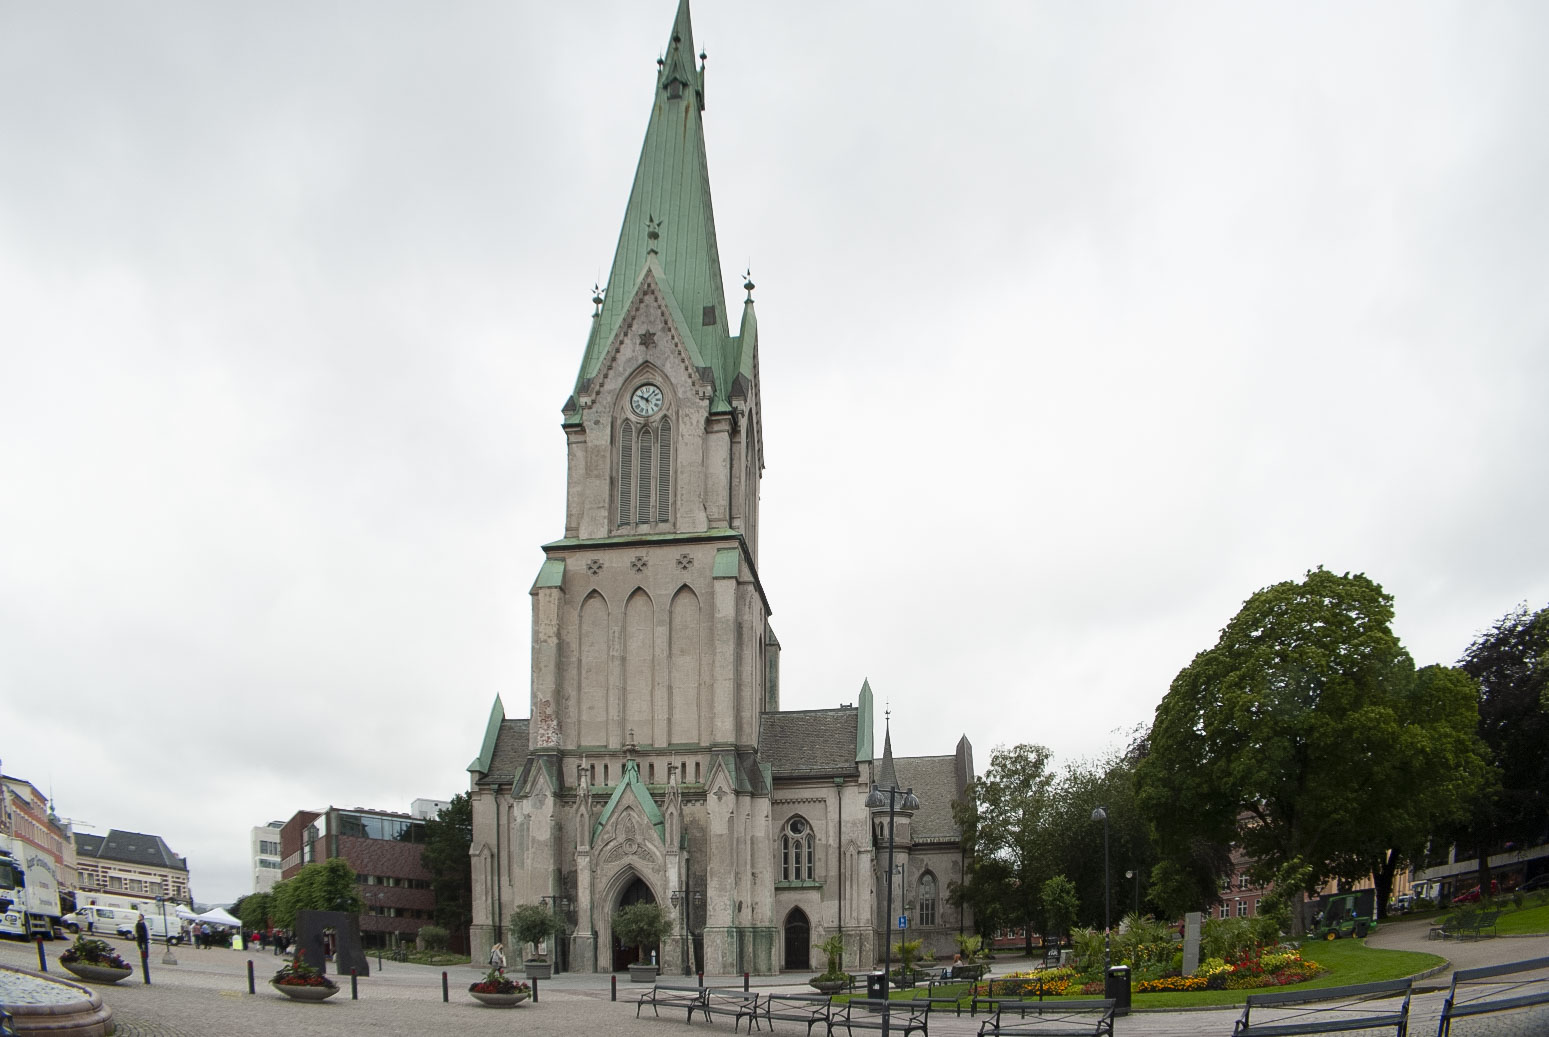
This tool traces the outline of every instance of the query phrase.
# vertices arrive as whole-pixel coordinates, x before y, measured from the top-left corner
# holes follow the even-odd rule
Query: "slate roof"
[[[955,756],[932,756],[928,757],[899,757],[894,760],[899,787],[912,789],[920,801],[920,808],[914,813],[911,825],[911,838],[915,843],[940,840],[957,841],[961,833],[952,816],[952,801],[958,794]]]
[[[858,772],[856,760],[858,709],[851,707],[763,713],[760,720],[759,761],[771,767],[774,779],[832,776],[855,776]]]
[[[175,855],[160,836],[113,829],[105,836],[78,833],[74,836],[77,856],[177,870],[188,871],[186,859]]]
[[[479,780],[479,785],[510,784],[523,769],[527,760],[529,744],[529,719],[504,719],[500,724],[488,770]]]

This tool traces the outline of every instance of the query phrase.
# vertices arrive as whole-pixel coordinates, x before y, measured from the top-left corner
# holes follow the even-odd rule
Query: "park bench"
[[[1463,939],[1479,939],[1487,935],[1496,936],[1496,927],[1501,911],[1481,911],[1465,926],[1460,928],[1456,938]]]
[[[1404,979],[1300,991],[1248,995],[1246,1007],[1233,1029],[1233,1037],[1288,1037],[1292,1035],[1312,1035],[1343,1031],[1394,1028],[1396,1037],[1405,1037],[1412,990],[1412,979]],[[1403,1001],[1395,1008],[1390,1001],[1401,996]]]
[[[1456,971],[1442,1008],[1437,1037],[1447,1037],[1453,1019],[1522,1008],[1549,1005],[1549,957]]]
[[[742,1019],[746,1017],[749,1021],[749,1033],[754,1026],[758,1007],[759,996],[756,992],[746,991],[739,987],[706,988],[705,1018],[708,1022],[713,1014],[732,1015],[734,1033]]]
[[[659,980],[647,991],[641,994],[637,1001],[637,1019],[644,1005],[650,1004],[659,1018],[659,1007],[681,1007],[687,1010],[686,1022],[691,1022],[695,1010],[703,1012],[707,1021],[709,1020],[708,988],[703,987],[696,981],[681,981]]]
[[[829,1035],[842,1028],[850,1035],[856,1029],[882,1031],[885,1010],[888,1014],[888,1030],[903,1037],[916,1030],[927,1037],[931,1003],[930,999],[911,999],[891,1000],[856,998],[834,1007],[829,1020]]]
[[[994,1011],[1000,1003],[1039,1003],[1047,996],[1054,996],[1053,992],[1046,993],[1047,988],[1041,979],[1035,977],[999,981],[991,980],[986,983],[983,994],[975,985],[970,1005],[970,1016],[976,1016],[981,1009],[988,1013]],[[998,982],[1000,993],[996,992]],[[1063,985],[1058,988],[1064,990]]]
[[[994,1012],[980,1025],[979,1037],[1077,1037],[1106,1035],[1112,1037],[1115,999],[1087,999],[1082,1000],[1024,1001],[1006,1001],[997,1005]]]
[[[823,1027],[822,1037],[828,1036],[833,1001],[828,995],[812,993],[789,993],[771,992],[763,995],[756,1010],[755,1019],[762,1017],[773,1033],[775,1020],[787,1021],[804,1024],[809,1037],[814,1027],[820,1023]]]

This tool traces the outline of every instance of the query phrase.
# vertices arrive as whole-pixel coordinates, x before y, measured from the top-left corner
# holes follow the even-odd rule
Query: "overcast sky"
[[[766,452],[760,568],[782,645],[782,705],[803,709],[852,702],[868,677],[902,755],[947,754],[966,732],[982,771],[995,745],[1039,741],[1067,761],[1102,753],[1149,720],[1172,678],[1257,589],[1318,567],[1367,573],[1396,597],[1396,631],[1420,664],[1454,661],[1478,632],[1519,602],[1548,603],[1549,138],[1544,4],[697,3],[694,41],[708,51],[706,124],[715,209],[728,286],[750,262],[758,300]],[[591,284],[609,268],[676,0],[608,3],[0,3],[0,758],[87,829],[156,832],[189,859],[197,898],[225,902],[249,890],[248,828],[325,804],[396,809],[463,790],[493,696],[527,716],[531,581],[563,524],[565,440],[558,424],[589,330]]]

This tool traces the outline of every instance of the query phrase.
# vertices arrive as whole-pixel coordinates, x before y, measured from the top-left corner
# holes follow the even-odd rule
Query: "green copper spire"
[[[743,357],[743,343],[731,335],[714,223],[703,130],[704,66],[696,62],[688,0],[680,0],[667,45],[658,63],[652,110],[601,308],[595,318],[576,384],[577,394],[583,393],[600,367],[645,272],[651,268],[674,304],[680,328],[696,366],[711,373],[715,384],[712,410],[725,410],[728,392],[738,373],[752,361]],[[580,421],[580,413],[567,404],[567,422]]]

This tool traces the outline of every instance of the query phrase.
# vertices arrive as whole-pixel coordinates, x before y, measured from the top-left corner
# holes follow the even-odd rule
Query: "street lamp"
[[[557,895],[549,895],[539,897],[540,902],[547,905],[560,921],[560,932],[558,936],[563,938],[555,940],[555,971],[563,972],[568,970],[568,924],[567,917],[570,906],[568,897]],[[564,956],[564,961],[559,960],[562,952]]]
[[[682,965],[684,976],[692,975],[689,946],[692,941],[691,916],[690,906],[697,907],[703,903],[703,891],[685,890],[673,890],[669,899],[674,908],[682,907],[683,935],[680,941],[682,945]]]
[[[160,906],[163,925],[163,935],[166,942],[166,947],[162,961],[163,964],[174,965],[178,964],[172,949],[172,940],[166,917],[166,899],[164,895],[158,894],[156,900]]]
[[[1091,817],[1093,821],[1102,821],[1104,833],[1104,877],[1105,921],[1105,951],[1104,966],[1105,976],[1111,964],[1111,897],[1109,863],[1109,832],[1108,815],[1103,807],[1099,806],[1093,810]]]
[[[1127,878],[1132,878],[1134,881],[1134,912],[1138,920],[1139,917],[1138,898],[1139,876],[1138,870],[1127,870],[1125,874]]]
[[[888,809],[888,857],[887,876],[886,923],[884,930],[884,997],[888,997],[888,986],[890,982],[891,950],[890,928],[893,923],[894,827],[896,810],[900,803],[905,810],[917,810],[920,802],[911,789],[899,790],[896,784],[884,790],[873,783],[865,805],[871,809],[879,809],[885,805]],[[889,1036],[890,1009],[884,1008],[882,1031],[883,1037]]]

